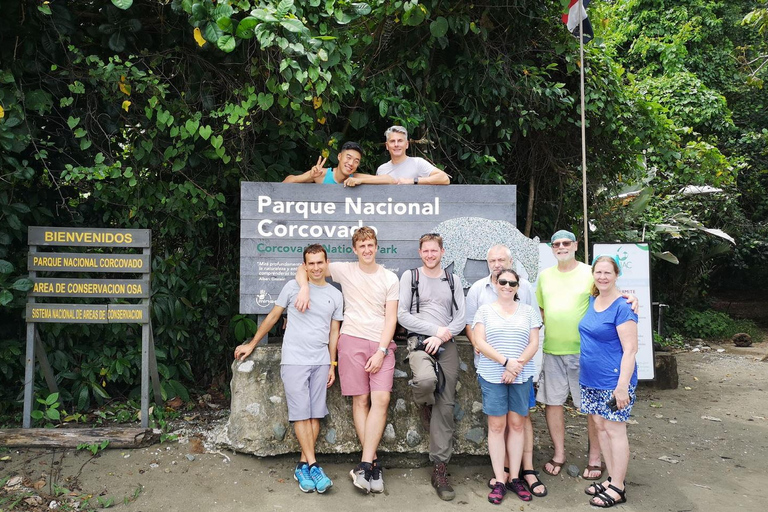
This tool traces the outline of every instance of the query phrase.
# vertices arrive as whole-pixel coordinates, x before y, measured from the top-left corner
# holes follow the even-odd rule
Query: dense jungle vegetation
[[[237,314],[240,181],[281,181],[285,175],[308,169],[320,152],[333,158],[343,141],[361,141],[367,153],[361,170],[371,172],[386,159],[382,145],[384,128],[397,123],[410,128],[414,151],[445,168],[457,184],[518,184],[518,224],[528,235],[545,237],[560,227],[582,232],[578,42],[559,20],[567,0],[515,0],[478,3],[450,0],[353,2],[340,0],[0,0],[0,376],[0,414],[17,413],[23,378],[25,326],[27,225],[151,228],[153,233],[153,319],[164,392],[187,399],[187,389],[226,389],[232,348],[253,329],[253,321]],[[596,38],[585,47],[589,214],[594,229],[589,241],[648,241],[653,249],[654,298],[671,304],[681,330],[696,311],[705,311],[711,288],[749,288],[768,282],[768,148],[768,4],[763,1],[692,0],[593,0],[589,12]],[[134,326],[48,325],[40,326],[69,411],[83,410],[137,392],[140,367],[139,337]],[[716,187],[715,193],[689,194],[689,186]]]

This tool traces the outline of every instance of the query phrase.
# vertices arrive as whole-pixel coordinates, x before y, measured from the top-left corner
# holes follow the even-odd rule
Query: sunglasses
[[[554,248],[562,247],[567,248],[571,246],[573,242],[571,241],[562,241],[560,242],[554,242],[550,245]]]
[[[505,286],[516,287],[520,284],[519,283],[518,281],[511,281],[503,279],[499,279],[497,283],[501,286]]]

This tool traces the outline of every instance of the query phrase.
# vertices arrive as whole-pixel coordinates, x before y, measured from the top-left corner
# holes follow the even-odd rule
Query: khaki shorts
[[[581,402],[581,397],[579,381],[579,354],[555,355],[544,353],[543,358],[542,368],[538,383],[537,401],[548,405],[559,406],[565,403],[570,391],[575,407],[579,410]]]

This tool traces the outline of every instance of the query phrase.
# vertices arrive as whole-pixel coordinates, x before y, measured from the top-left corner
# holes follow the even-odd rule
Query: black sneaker
[[[376,493],[380,493],[384,492],[383,470],[377,460],[373,461],[372,469],[370,479],[370,492]]]
[[[371,490],[370,479],[371,481],[371,472],[372,468],[370,463],[361,462],[349,473],[353,483],[355,486],[366,494],[368,494]]]
[[[446,464],[444,463],[435,463],[431,479],[432,486],[436,489],[439,499],[446,501],[452,501],[455,497],[455,492],[448,480]]]

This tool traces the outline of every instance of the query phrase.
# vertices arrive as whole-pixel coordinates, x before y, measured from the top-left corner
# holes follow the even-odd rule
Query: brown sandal
[[[601,466],[587,465],[584,471],[582,471],[582,479],[592,481],[595,480],[600,480],[604,471],[605,471],[606,467],[605,463],[601,463]],[[599,470],[600,474],[596,477],[585,477],[583,472],[587,472],[587,474],[594,472],[598,472]]]
[[[554,459],[551,459],[546,463],[554,466],[552,467],[559,470],[557,472],[549,471],[548,472],[546,464],[543,467],[543,471],[548,474],[552,476],[557,476],[561,473],[562,467],[566,464],[567,460],[560,462],[555,461]]]

